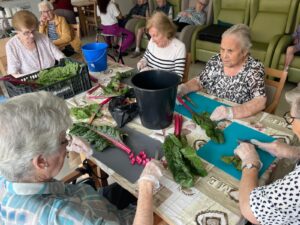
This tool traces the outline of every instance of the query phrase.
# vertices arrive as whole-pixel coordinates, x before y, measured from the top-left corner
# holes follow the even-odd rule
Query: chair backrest
[[[5,75],[7,74],[6,70],[7,72],[7,62],[5,46],[8,41],[11,38],[2,38],[4,39],[0,39],[0,69],[1,75]]]
[[[292,32],[297,9],[298,8],[299,0],[251,0],[250,9],[250,23],[251,35],[252,41],[262,43],[269,43],[274,36]]]
[[[191,62],[191,54],[189,51],[186,56],[185,66],[184,73],[182,79],[182,83],[183,83],[187,82],[189,77],[189,73]]]
[[[213,10],[214,18],[213,23],[218,25],[218,21],[222,21],[222,22],[234,24],[243,23],[248,25],[249,21],[250,0],[213,0]]]
[[[287,72],[285,71],[278,70],[271,68],[265,68],[265,81],[267,98],[267,102],[265,111],[269,113],[274,113],[278,105],[283,88],[287,77]]]

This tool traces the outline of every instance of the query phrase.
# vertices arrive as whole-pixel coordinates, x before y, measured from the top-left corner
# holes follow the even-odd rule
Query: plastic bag
[[[136,102],[128,104],[126,103],[126,99],[129,98],[135,98],[134,92],[132,88],[124,95],[118,96],[113,98],[109,103],[109,107],[108,108],[112,116],[116,122],[118,127],[123,127],[126,123],[131,121],[138,113],[138,106]]]

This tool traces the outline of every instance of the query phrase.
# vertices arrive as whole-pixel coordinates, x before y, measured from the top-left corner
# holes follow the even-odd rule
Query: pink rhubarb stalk
[[[177,96],[177,99],[180,103],[181,104],[192,114],[194,114],[194,112],[184,101],[180,96]]]

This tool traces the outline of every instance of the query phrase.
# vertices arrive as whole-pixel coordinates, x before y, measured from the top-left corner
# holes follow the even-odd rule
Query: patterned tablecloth
[[[154,212],[169,224],[180,225],[187,224],[192,225],[196,224],[207,225],[244,224],[245,222],[239,209],[238,198],[239,181],[208,162],[204,161],[205,166],[208,172],[206,177],[197,179],[193,188],[184,190],[174,181],[170,172],[165,169],[161,181],[161,187],[154,195]],[[261,112],[254,116],[244,119],[234,121],[253,128],[275,138],[278,138],[290,144],[294,143],[296,139],[292,131],[288,129],[284,119],[267,113]],[[184,116],[183,131],[187,136],[188,142],[197,149],[201,143],[196,141],[200,136],[202,140],[208,141],[209,139],[201,128],[197,126],[188,118]],[[128,124],[128,126],[163,142],[165,136],[169,133],[173,133],[173,124],[165,130],[150,130],[142,126],[138,117]],[[260,185],[267,183],[270,179],[282,174],[284,170],[290,167],[291,162],[288,162],[276,160],[260,178]],[[136,184],[131,183],[104,164],[99,159],[95,159],[98,165],[112,177],[117,182],[132,193],[136,195]],[[107,83],[111,77],[118,71],[124,72],[130,70],[131,68],[115,63],[109,62],[109,69],[104,73],[93,74],[102,83]],[[84,104],[88,104],[92,101],[100,101],[95,99],[89,100],[84,93],[69,100],[68,101],[69,106]],[[101,120],[95,121],[95,123],[108,123],[114,125],[108,113],[105,113],[105,118]],[[209,98],[213,98],[225,104],[232,105],[232,103],[219,99],[214,98],[204,93],[198,93]],[[219,127],[226,127],[233,121],[226,121],[218,124]]]

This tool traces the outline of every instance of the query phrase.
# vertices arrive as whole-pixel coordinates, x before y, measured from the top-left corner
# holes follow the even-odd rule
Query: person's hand
[[[49,20],[46,18],[48,17],[42,14],[40,17],[40,21],[39,19],[40,23],[41,26],[42,24],[42,26],[47,24],[47,20]]]
[[[255,165],[259,167],[257,168],[261,168],[262,164],[255,148],[254,145],[247,143],[242,143],[234,150],[234,154],[238,156],[242,161],[242,167],[245,165],[250,163]]]
[[[182,96],[183,96],[189,93],[188,87],[184,84],[180,84],[177,89],[177,95]]]
[[[300,149],[296,147],[288,145],[288,144],[277,141],[274,141],[270,143],[264,143],[254,139],[251,139],[251,143],[258,146],[258,147],[274,156],[278,157],[279,158],[288,158],[290,159],[299,158],[300,154]]]
[[[229,120],[233,119],[233,114],[232,107],[218,106],[212,113],[210,117],[211,120],[218,121],[223,119],[227,119]]]
[[[138,181],[139,186],[142,182],[143,182],[147,181],[152,183],[154,190],[156,190],[160,187],[159,180],[162,175],[159,162],[155,160],[151,160],[151,161],[147,163]]]
[[[65,148],[69,151],[73,151],[79,153],[83,153],[88,159],[93,153],[93,151],[89,143],[82,138],[74,136],[68,135],[65,137],[68,139],[69,143],[67,147]]]
[[[137,64],[137,69],[140,71],[148,65],[146,64],[148,64],[146,59],[141,59]]]

